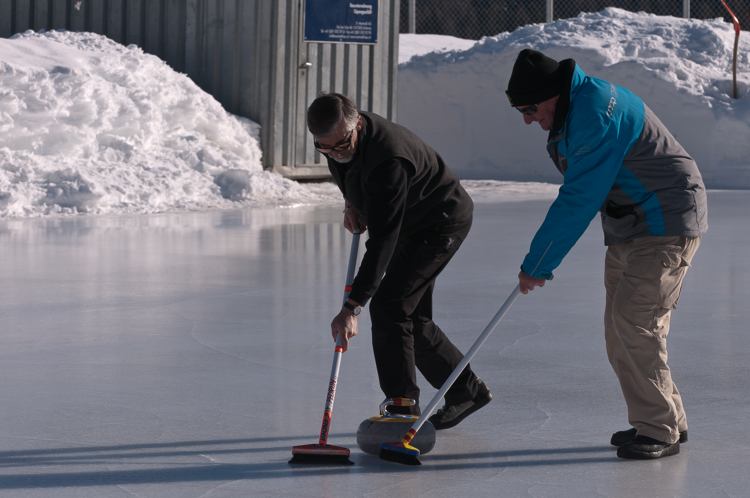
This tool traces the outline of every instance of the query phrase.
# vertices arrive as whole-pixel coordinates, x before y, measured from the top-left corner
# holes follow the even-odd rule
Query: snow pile
[[[517,53],[524,48],[536,49],[557,60],[573,58],[586,73],[626,87],[642,98],[697,161],[709,188],[750,188],[750,41],[747,36],[740,36],[737,83],[739,99],[732,99],[732,54],[734,42],[733,26],[721,20],[691,20],[608,8],[599,13],[583,13],[576,18],[526,26],[512,32],[482,39],[469,50],[446,52],[436,51],[410,60],[399,67],[399,122],[412,130],[440,152],[451,168],[463,178],[555,182],[560,183],[561,177],[548,158],[545,148],[546,134],[536,124],[525,126],[520,114],[511,108],[504,93]]]
[[[112,214],[341,202],[341,195],[332,184],[302,185],[262,170],[258,124],[230,114],[186,76],[173,71],[164,62],[134,46],[124,47],[98,34],[30,31],[0,41],[0,218],[44,216],[81,213]],[[546,134],[536,126],[524,126],[521,116],[508,105],[504,92],[517,52],[529,46],[557,59],[574,58],[586,73],[624,86],[639,94],[697,160],[709,188],[750,188],[750,39],[741,36],[738,69],[739,100],[732,99],[732,71],[733,27],[722,20],[689,20],[610,9],[548,24],[536,24],[476,41],[436,35],[404,35],[400,36],[398,120],[436,148],[459,177],[484,181],[464,183],[476,199],[514,199],[553,195],[554,189],[534,182],[560,183],[561,178],[548,159],[544,146]],[[513,185],[509,181],[532,182]]]
[[[446,35],[426,34],[407,34],[399,34],[399,52],[398,56],[399,64],[403,64],[409,61],[414,57],[423,55],[429,53],[443,53],[453,51],[460,51],[467,50],[475,45],[478,41],[464,39]]]
[[[134,46],[125,47],[97,34],[64,32],[27,33],[0,40],[0,217],[82,213],[106,214],[159,212],[180,209],[226,208],[248,205],[289,204],[327,200],[327,196],[312,193],[299,184],[262,170],[258,124],[230,114],[186,76],[173,71],[166,63]]]

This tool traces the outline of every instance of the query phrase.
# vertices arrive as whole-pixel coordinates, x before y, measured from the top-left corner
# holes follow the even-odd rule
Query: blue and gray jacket
[[[664,235],[694,237],[702,236],[708,228],[706,191],[696,163],[642,100],[625,88],[586,75],[571,58],[560,62],[566,72],[565,87],[558,100],[547,146],[550,156],[564,177],[564,182],[542,225],[536,234],[522,266],[523,271],[532,277],[550,279],[554,270],[585,231],[596,212],[600,211],[606,246],[620,244],[640,237]]]

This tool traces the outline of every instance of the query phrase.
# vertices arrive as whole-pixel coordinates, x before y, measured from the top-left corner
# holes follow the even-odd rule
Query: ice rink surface
[[[603,334],[603,235],[596,219],[545,288],[519,298],[471,364],[493,391],[494,401],[454,429],[439,432],[435,449],[421,458],[423,467],[403,467],[360,452],[356,445],[356,429],[363,419],[376,414],[381,399],[370,344],[369,317],[363,312],[359,334],[343,357],[329,443],[351,448],[354,466],[289,466],[292,445],[317,443],[333,353],[329,324],[340,305],[351,236],[340,227],[340,208],[265,209],[125,217],[0,221],[0,496],[45,497],[417,497],[747,497],[750,489],[750,344],[747,276],[750,272],[749,191],[709,191],[709,231],[689,270],[669,338],[670,366],[687,408],[690,438],[678,456],[652,461],[622,461],[608,443],[612,432],[628,428],[625,406],[605,354]],[[472,233],[438,281],[435,296],[436,321],[464,352],[468,349],[516,285],[519,266],[550,201],[477,203]],[[422,407],[436,391],[422,380]]]

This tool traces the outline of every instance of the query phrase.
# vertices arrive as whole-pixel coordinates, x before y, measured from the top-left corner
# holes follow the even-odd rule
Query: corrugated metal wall
[[[315,167],[322,159],[312,146],[312,137],[306,131],[304,114],[308,106],[321,90],[334,91],[347,95],[356,103],[359,109],[375,112],[396,122],[396,105],[398,53],[399,17],[400,0],[380,0],[379,9],[378,45],[362,45],[319,43],[302,43],[298,59],[301,64],[309,63],[308,69],[299,69],[300,73],[296,111],[298,116],[295,121],[297,125],[296,136],[304,138],[296,143],[294,162],[300,167],[307,165]],[[302,32],[297,36],[302,40]]]
[[[379,12],[378,43],[374,45],[307,43],[303,41],[303,24],[304,0],[0,0],[0,36],[5,37],[30,29],[35,31],[57,29],[100,33],[124,45],[135,44],[164,60],[177,71],[186,73],[203,89],[214,96],[229,112],[250,118],[261,125],[261,143],[264,165],[290,177],[327,177],[327,170],[314,150],[304,119],[305,109],[321,90],[341,92],[351,97],[361,109],[378,113],[392,120],[396,119],[396,84],[398,57],[398,18],[400,0],[380,0]]]

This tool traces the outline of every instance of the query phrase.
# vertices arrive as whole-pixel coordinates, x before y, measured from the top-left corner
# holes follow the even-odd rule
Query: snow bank
[[[732,99],[732,56],[734,33],[732,25],[720,20],[689,20],[607,8],[599,13],[583,13],[576,18],[526,26],[512,32],[482,39],[470,49],[445,53],[436,52],[412,59],[399,67],[398,119],[436,149],[462,178],[554,182],[562,180],[545,152],[546,134],[535,124],[526,127],[519,113],[511,108],[504,93],[517,53],[524,48],[537,49],[558,60],[573,58],[586,73],[626,87],[642,98],[697,161],[709,188],[750,188],[750,39],[741,35],[738,66],[738,100]]]
[[[331,184],[302,185],[262,170],[258,124],[227,113],[220,104],[186,77],[135,46],[124,47],[98,34],[30,31],[0,41],[0,218],[50,216],[81,213],[102,214],[144,213],[253,206],[340,202],[340,194]],[[740,100],[732,99],[731,57],[734,39],[733,27],[720,19],[706,21],[657,16],[609,8],[601,12],[546,24],[531,25],[477,41],[434,35],[404,35],[400,36],[398,120],[438,150],[460,177],[481,182],[463,182],[477,200],[502,200],[554,195],[555,188],[537,183],[562,181],[544,152],[545,134],[537,126],[525,127],[519,114],[509,107],[504,92],[515,57],[522,48],[532,47],[558,59],[573,57],[587,73],[625,86],[641,96],[696,159],[710,188],[750,188],[750,39],[741,37],[738,84]],[[508,181],[532,182],[512,185]]]

